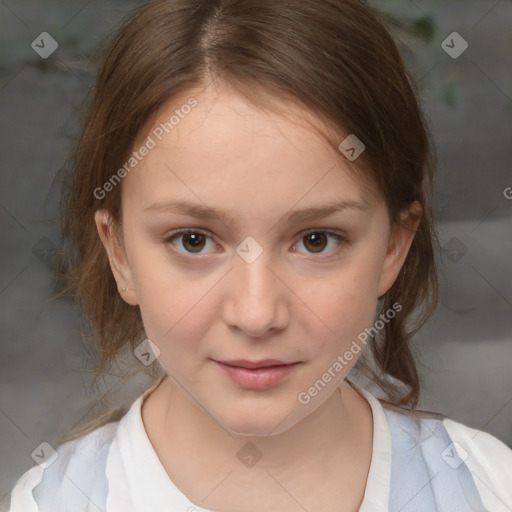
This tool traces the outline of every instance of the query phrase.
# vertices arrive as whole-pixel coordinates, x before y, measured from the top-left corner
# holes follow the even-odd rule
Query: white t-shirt
[[[62,444],[56,449],[59,455],[53,463],[59,468],[38,487],[45,470],[37,464],[19,478],[12,491],[9,512],[60,512],[59,504],[66,504],[65,512],[162,512],[169,511],[192,512],[212,512],[190,501],[173,483],[165,471],[146,433],[141,414],[141,405],[146,396],[155,388],[156,383],[137,399],[120,421],[110,423],[79,439]],[[460,458],[464,460],[471,474],[485,509],[494,512],[512,512],[512,450],[499,440],[491,435],[445,418],[443,423]],[[371,405],[374,426],[373,451],[364,497],[359,512],[392,512],[388,507],[390,493],[392,448],[390,428],[382,404],[370,392],[357,388]]]

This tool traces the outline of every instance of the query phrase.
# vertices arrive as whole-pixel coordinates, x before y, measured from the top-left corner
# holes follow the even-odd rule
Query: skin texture
[[[377,299],[392,286],[406,258],[415,232],[402,228],[392,231],[384,200],[355,179],[349,171],[350,162],[335,154],[302,119],[298,107],[282,104],[289,116],[260,111],[232,90],[211,88],[189,91],[156,113],[140,141],[152,133],[150,128],[168,120],[175,110],[193,96],[199,104],[174,127],[122,182],[122,231],[118,242],[105,211],[98,210],[95,220],[123,300],[140,308],[147,336],[160,349],[159,362],[170,376],[144,401],[143,420],[152,444],[170,478],[197,505],[214,510],[319,510],[356,510],[362,499],[371,458],[373,429],[370,405],[343,380],[358,358],[354,357],[320,393],[305,405],[298,402],[298,394],[309,389],[363,331],[373,323]],[[213,360],[245,359],[254,361],[268,358],[301,363],[278,385],[266,390],[243,389],[229,379]],[[200,219],[169,212],[145,211],[149,205],[176,199],[225,210],[233,219]],[[340,201],[367,201],[367,210],[348,208],[327,217],[290,224],[286,217],[293,211]],[[235,455],[247,442],[251,441],[263,456],[253,468],[246,468]],[[250,264],[236,253],[236,248],[248,237],[252,237],[264,251]],[[182,234],[166,242],[173,229],[193,228],[208,236],[193,243]],[[413,231],[420,221],[421,211],[418,204],[401,218]],[[349,239],[343,245],[325,231],[335,231]],[[303,232],[316,229],[318,246]]]

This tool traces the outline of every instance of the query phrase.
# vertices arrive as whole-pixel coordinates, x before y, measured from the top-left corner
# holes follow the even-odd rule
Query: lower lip
[[[237,384],[241,387],[247,389],[267,389],[276,385],[286,377],[296,367],[298,363],[262,368],[251,369],[231,366],[215,361],[227,375]]]

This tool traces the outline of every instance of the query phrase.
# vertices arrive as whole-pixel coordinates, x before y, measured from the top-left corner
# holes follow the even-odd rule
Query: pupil
[[[204,242],[204,236],[200,234],[189,234],[184,236],[185,240],[184,246],[188,249],[187,246],[189,243],[193,249],[197,249],[201,250],[202,249],[201,244],[201,242]],[[189,242],[192,241],[192,243]]]
[[[306,238],[309,244],[309,240],[312,240],[312,244],[314,251],[312,252],[320,252],[323,250],[322,243],[323,239],[325,239],[325,235],[321,233],[319,237],[318,234],[314,233],[306,236]]]

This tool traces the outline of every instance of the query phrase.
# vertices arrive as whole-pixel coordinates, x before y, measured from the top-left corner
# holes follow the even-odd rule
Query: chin
[[[249,411],[241,407],[235,415],[233,409],[222,418],[218,418],[219,423],[228,431],[234,435],[243,436],[252,436],[261,437],[279,434],[287,430],[300,420],[295,414],[287,412],[290,407],[277,407],[272,410],[259,410],[254,404]]]
[[[245,422],[234,422],[224,425],[227,431],[234,435],[238,436],[253,437],[267,437],[270,435],[275,435],[276,433],[274,430],[278,422],[269,422],[261,421],[257,424],[253,423],[249,423]]]

